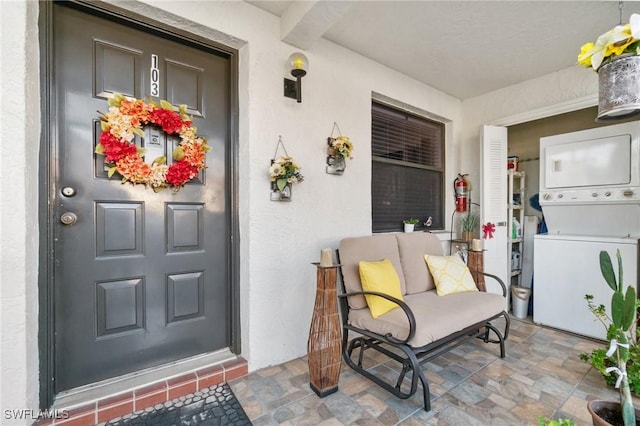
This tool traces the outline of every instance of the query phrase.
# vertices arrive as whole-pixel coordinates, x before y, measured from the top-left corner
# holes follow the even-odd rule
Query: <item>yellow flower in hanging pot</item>
[[[615,26],[614,28],[599,36],[595,43],[587,43],[582,46],[578,59],[578,65],[590,68],[593,68],[596,72],[600,66],[612,60],[621,55],[625,54],[640,55],[640,15],[636,14],[632,14],[629,23]]]

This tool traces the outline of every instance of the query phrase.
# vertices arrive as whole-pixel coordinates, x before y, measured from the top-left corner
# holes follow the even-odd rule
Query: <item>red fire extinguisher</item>
[[[454,181],[455,196],[456,212],[466,212],[468,208],[469,189],[470,185],[466,178],[467,174],[459,174]]]

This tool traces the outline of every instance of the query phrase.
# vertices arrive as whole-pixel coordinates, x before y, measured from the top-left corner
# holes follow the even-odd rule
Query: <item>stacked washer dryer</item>
[[[599,266],[599,254],[601,250],[607,250],[616,266],[616,251],[620,249],[624,270],[623,284],[638,286],[638,247],[640,236],[640,121],[540,138],[540,202],[549,233],[536,235],[534,239],[534,293],[533,320],[537,323],[599,339],[606,339],[606,330],[588,309],[584,295],[594,295],[594,304],[610,306],[612,291],[602,278]]]

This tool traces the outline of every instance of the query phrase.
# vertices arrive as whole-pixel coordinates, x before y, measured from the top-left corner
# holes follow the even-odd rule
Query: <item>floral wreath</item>
[[[172,104],[164,100],[160,100],[160,107],[153,100],[148,103],[141,99],[132,99],[116,93],[108,100],[109,112],[102,115],[100,141],[94,152],[104,156],[104,163],[109,166],[108,177],[111,178],[116,171],[122,178],[122,183],[141,184],[149,186],[156,192],[171,186],[176,193],[185,184],[197,176],[200,170],[204,169],[206,153],[211,149],[204,138],[196,136],[196,127],[192,126],[192,119],[186,113],[186,105],[180,105],[177,112]],[[173,163],[168,166],[166,156],[157,157],[151,164],[146,164],[143,158],[145,150],[136,146],[134,142],[135,135],[144,137],[143,126],[149,124],[158,126],[169,135],[178,133],[181,139],[178,146],[172,151]]]

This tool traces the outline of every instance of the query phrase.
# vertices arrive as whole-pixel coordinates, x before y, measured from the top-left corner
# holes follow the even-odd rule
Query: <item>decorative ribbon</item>
[[[629,349],[630,345],[627,343],[619,343],[616,339],[612,339],[610,343],[610,346],[606,354],[607,357],[611,357],[615,352],[618,346],[628,349]]]
[[[615,388],[619,388],[623,379],[623,377],[627,376],[626,372],[623,373],[618,367],[609,367],[604,370],[608,373],[614,372],[618,374],[618,377],[615,384]]]
[[[493,235],[495,231],[495,225],[490,222],[486,224],[482,225],[483,237],[483,239],[493,239]]]

